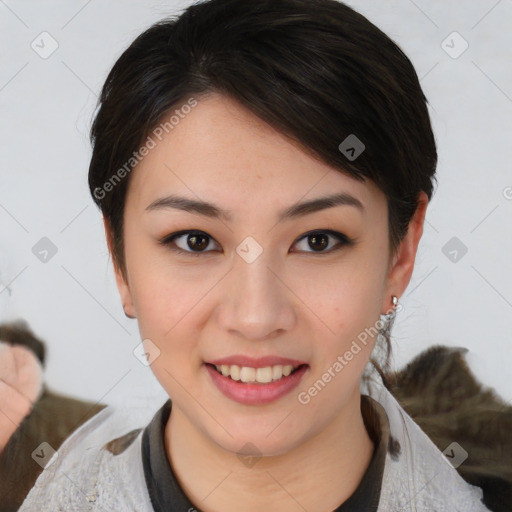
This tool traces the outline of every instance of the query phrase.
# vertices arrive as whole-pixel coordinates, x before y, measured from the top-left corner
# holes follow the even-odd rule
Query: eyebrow
[[[300,217],[333,207],[344,205],[355,207],[362,212],[365,210],[363,205],[359,199],[347,193],[339,193],[295,204],[278,213],[278,221],[282,221]],[[157,199],[146,207],[146,211],[151,211],[165,209],[175,209],[197,214],[213,218],[223,219],[229,222],[233,219],[230,212],[219,207],[211,203],[174,195]]]

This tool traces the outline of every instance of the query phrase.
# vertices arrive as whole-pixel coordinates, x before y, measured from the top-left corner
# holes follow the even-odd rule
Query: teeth
[[[272,378],[273,372],[271,367],[265,367],[263,368],[258,368],[255,373],[255,378],[257,382],[264,383],[268,383],[272,381]]]
[[[283,374],[283,366],[281,365],[277,365],[273,367],[272,368],[272,378],[275,380],[280,379]]]
[[[260,368],[242,367],[235,365],[215,365],[217,371],[226,377],[230,377],[236,381],[241,381],[245,383],[267,383],[281,379],[284,376],[289,376],[296,367],[289,365],[277,365]]]
[[[240,369],[240,380],[243,382],[254,382],[256,379],[256,370],[253,368],[247,367],[243,367],[241,368]]]

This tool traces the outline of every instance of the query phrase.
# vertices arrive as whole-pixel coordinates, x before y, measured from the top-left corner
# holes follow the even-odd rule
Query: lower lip
[[[243,404],[254,405],[266,404],[274,401],[291,392],[299,383],[309,367],[307,364],[300,367],[293,373],[276,381],[265,384],[253,384],[243,383],[222,375],[213,367],[208,364],[204,364],[207,370],[214,383],[225,396],[235,401]]]

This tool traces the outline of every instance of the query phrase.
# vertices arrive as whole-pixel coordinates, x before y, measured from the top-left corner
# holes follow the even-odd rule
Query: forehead
[[[127,198],[130,207],[142,211],[154,200],[167,194],[179,194],[195,199],[209,200],[231,210],[261,210],[262,205],[274,205],[278,210],[297,202],[343,191],[358,198],[368,208],[385,206],[385,197],[375,184],[368,180],[363,183],[329,166],[304,151],[299,144],[274,129],[233,99],[219,94],[213,94],[198,101],[194,107],[158,139],[152,135],[155,145],[132,172]]]

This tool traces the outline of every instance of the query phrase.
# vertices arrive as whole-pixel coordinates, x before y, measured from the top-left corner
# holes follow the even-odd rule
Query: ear
[[[391,264],[387,279],[384,301],[382,305],[382,310],[384,313],[389,312],[392,306],[391,300],[391,296],[396,295],[399,299],[409,284],[414,268],[415,259],[418,246],[423,232],[423,228],[428,202],[428,196],[424,191],[420,191],[418,198],[419,204],[409,224],[407,233],[400,244],[399,248]]]
[[[136,318],[131,292],[128,284],[119,266],[116,264],[114,248],[114,243],[112,230],[106,218],[103,215],[103,220],[106,238],[109,251],[112,258],[116,283],[120,296],[124,311],[127,317],[132,318]]]

